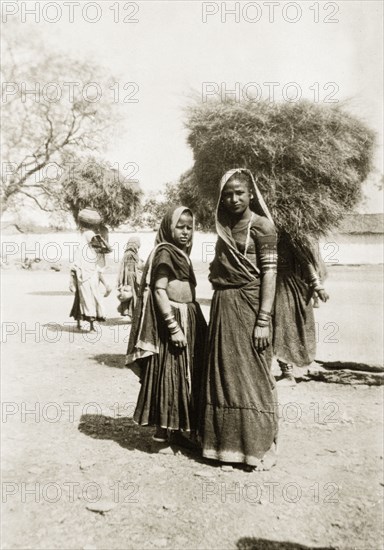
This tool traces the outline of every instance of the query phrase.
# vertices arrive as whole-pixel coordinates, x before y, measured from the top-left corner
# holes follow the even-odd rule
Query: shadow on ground
[[[67,332],[76,334],[87,333],[89,332],[89,322],[82,320],[81,323],[82,328],[78,329],[75,321],[69,321],[63,324],[57,323],[53,321],[47,323],[42,326],[46,327],[50,332]],[[101,322],[95,321],[95,334],[102,332],[103,327],[118,326],[124,327],[124,336],[128,336],[128,326],[129,326],[126,322],[122,322],[120,318],[112,318]],[[93,340],[96,341],[96,338]]]
[[[99,354],[91,357],[94,360],[103,365],[110,367],[122,369],[125,368],[125,354]]]
[[[127,317],[118,316],[120,317],[109,318],[105,321],[100,322],[100,325],[105,326],[113,326],[120,325],[128,327],[131,324],[127,322]]]
[[[144,452],[151,453],[156,452],[153,444],[152,437],[154,430],[149,428],[144,429],[134,423],[132,419],[127,417],[116,418],[100,415],[85,414],[81,416],[78,429],[82,433],[94,439],[113,440],[122,447],[128,450],[138,450]]]
[[[111,440],[116,442],[123,448],[132,451],[136,450],[150,454],[157,453],[163,448],[168,446],[163,444],[154,442],[151,437],[154,433],[154,428],[142,427],[134,423],[131,417],[127,417],[115,418],[102,415],[85,414],[81,416],[78,428],[80,432],[94,439]],[[197,462],[207,462],[199,456],[199,450],[188,448],[175,443],[171,444],[171,448],[174,453],[179,452],[191,458]],[[134,409],[135,404],[132,404],[132,409]]]
[[[308,546],[293,542],[281,541],[274,541],[266,539],[250,537],[245,537],[238,540],[236,544],[237,550],[336,550],[332,547],[318,547]]]
[[[73,296],[73,294],[69,291],[35,291],[27,293],[30,295],[43,296]]]

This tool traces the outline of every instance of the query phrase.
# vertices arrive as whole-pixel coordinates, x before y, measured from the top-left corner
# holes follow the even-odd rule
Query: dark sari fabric
[[[186,304],[171,303],[172,312],[185,333],[188,344],[184,349],[177,348],[170,342],[167,328],[154,298],[154,285],[159,272],[165,265],[172,277],[182,281],[188,281],[195,288],[196,282],[189,256],[192,244],[190,242],[185,253],[176,247],[173,240],[173,229],[181,215],[187,208],[180,207],[171,211],[164,217],[156,239],[156,245],[145,265],[136,308],[134,314],[127,355],[127,365],[138,369],[141,383],[141,387],[133,420],[142,425],[158,426],[173,430],[191,431],[196,429],[197,417],[197,405],[200,393],[201,370],[203,365],[204,347],[206,336],[206,323],[198,303],[194,301]]]
[[[301,367],[309,366],[315,358],[316,350],[316,333],[312,299],[313,293],[310,284],[310,266],[319,273],[321,279],[325,274],[325,269],[320,256],[318,248],[314,242],[312,247],[301,247],[293,245],[288,235],[282,234],[279,239],[278,246],[278,265],[274,317],[274,338],[273,342],[274,352],[278,360]]]
[[[216,216],[218,239],[215,256],[210,269],[210,280],[215,290],[211,307],[206,368],[204,379],[201,420],[200,425],[204,457],[232,463],[243,463],[253,466],[263,466],[274,461],[278,427],[277,397],[274,378],[271,373],[272,350],[270,345],[262,354],[255,348],[253,334],[260,305],[260,269],[239,251],[233,238],[224,213],[219,205]],[[270,241],[276,241],[276,232],[266,205],[262,203],[263,217],[255,214],[253,231],[254,251],[258,254],[258,236],[269,235]],[[225,175],[221,183],[221,191],[233,172]],[[256,198],[258,191],[254,182]]]
[[[139,283],[137,277],[139,259],[138,252],[140,245],[140,241],[138,237],[134,236],[129,239],[124,254],[121,264],[118,277],[118,289],[120,290],[123,286],[127,285],[131,286],[132,292],[132,298],[125,302],[121,302],[117,309],[121,315],[128,314],[132,316],[137,303],[137,296],[139,289]]]

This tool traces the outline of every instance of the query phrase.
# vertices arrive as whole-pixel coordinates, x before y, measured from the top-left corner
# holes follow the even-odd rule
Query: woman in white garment
[[[75,260],[71,269],[71,283],[70,288],[75,294],[74,301],[70,315],[77,321],[77,325],[80,330],[81,326],[81,320],[87,320],[90,324],[90,331],[95,331],[94,324],[95,321],[103,321],[106,319],[102,301],[103,301],[103,295],[107,295],[111,292],[111,288],[106,284],[103,274],[105,267],[105,254],[111,250],[99,234],[92,229],[82,226],[80,230],[81,237],[79,246],[76,253]],[[103,294],[101,290],[101,284],[106,288]]]

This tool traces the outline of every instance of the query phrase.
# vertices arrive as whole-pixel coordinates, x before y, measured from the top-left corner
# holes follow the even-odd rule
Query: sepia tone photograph
[[[379,0],[216,1],[184,0],[1,0],[1,494],[1,549],[15,550],[383,550],[383,383],[384,202],[383,197],[383,2]]]

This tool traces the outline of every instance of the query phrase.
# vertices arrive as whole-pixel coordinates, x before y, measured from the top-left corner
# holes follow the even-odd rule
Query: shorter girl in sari
[[[135,308],[127,355],[127,365],[139,370],[141,387],[133,419],[140,425],[157,427],[154,441],[167,442],[171,431],[190,435],[196,430],[201,372],[203,358],[206,328],[206,323],[199,305],[195,300],[195,292],[196,280],[189,257],[192,246],[194,221],[191,211],[184,207],[177,207],[170,210],[163,218],[155,242],[155,248],[151,253],[144,268],[137,306]]]
[[[138,290],[143,267],[143,263],[138,256],[138,252],[141,245],[140,240],[138,236],[131,236],[128,240],[122,262],[120,268],[118,278],[118,292],[125,286],[130,285],[132,293],[132,298],[127,301],[122,301],[118,307],[119,313],[123,316],[132,317],[135,306],[136,308]]]

